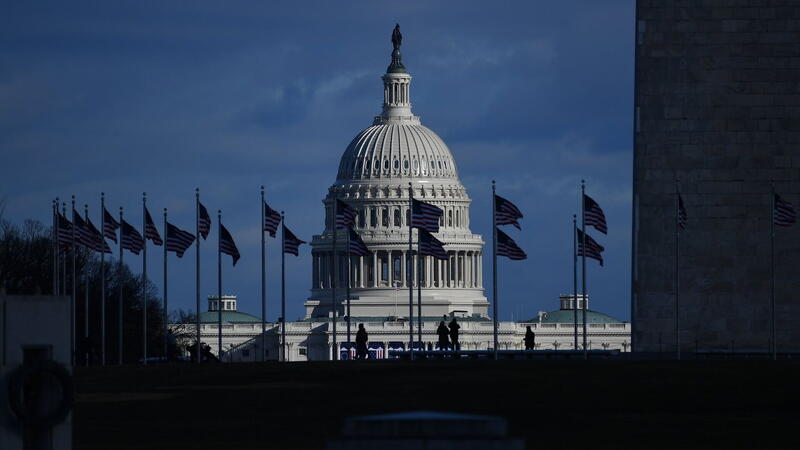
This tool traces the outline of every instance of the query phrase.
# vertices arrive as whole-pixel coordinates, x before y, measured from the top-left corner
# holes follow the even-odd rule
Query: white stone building
[[[413,311],[411,315],[416,339],[419,310],[422,317],[422,340],[428,349],[436,347],[438,322],[455,317],[460,322],[461,349],[479,350],[493,347],[492,322],[488,314],[489,304],[484,294],[483,265],[484,242],[481,236],[471,232],[469,208],[471,201],[459,179],[454,157],[442,139],[423,125],[411,111],[410,88],[411,77],[403,66],[397,41],[386,74],[382,77],[384,89],[382,113],[374,118],[372,125],[357,134],[342,155],[336,180],[323,201],[326,210],[324,231],[312,239],[312,285],[304,319],[286,324],[287,361],[332,359],[340,343],[347,342],[347,287],[349,282],[352,341],[359,323],[364,323],[373,345],[389,349],[407,345],[409,341],[409,287],[413,287]],[[543,313],[529,323],[499,322],[500,349],[524,349],[523,338],[528,325],[537,335],[538,349],[574,349],[571,307],[568,299],[557,312]],[[235,297],[223,297],[223,360],[259,360],[261,352],[261,319],[237,311]],[[445,244],[449,259],[441,260],[427,256],[417,257],[415,243],[409,252],[409,188],[414,198],[433,204],[444,211],[436,237]],[[628,349],[630,325],[590,310],[587,314],[590,348]],[[340,229],[334,238],[334,204],[337,198],[358,211],[355,230],[370,250],[370,256],[350,256],[350,275],[347,270],[346,233]],[[217,351],[217,313],[201,313],[201,339]],[[263,338],[268,360],[278,358],[279,324],[269,323]],[[209,297],[209,310],[216,310],[216,297]]]

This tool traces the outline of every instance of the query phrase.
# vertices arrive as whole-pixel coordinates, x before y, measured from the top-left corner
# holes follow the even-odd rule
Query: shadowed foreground
[[[240,450],[273,448],[322,449],[326,440],[338,435],[346,416],[425,409],[502,416],[508,419],[510,435],[525,438],[528,448],[609,448],[790,447],[794,445],[784,437],[792,434],[800,416],[797,406],[800,363],[763,361],[589,361],[429,361],[417,362],[388,361],[378,362],[224,364],[195,366],[187,364],[76,369],[75,449],[138,449],[145,448],[196,449],[228,448]]]

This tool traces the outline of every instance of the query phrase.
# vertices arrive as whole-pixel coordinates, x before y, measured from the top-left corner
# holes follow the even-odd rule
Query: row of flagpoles
[[[196,212],[195,235],[169,222],[164,208],[163,240],[147,208],[146,194],[142,199],[142,234],[124,219],[122,207],[117,220],[105,207],[105,196],[101,193],[100,233],[89,218],[87,205],[83,217],[77,212],[73,196],[72,222],[67,217],[65,203],[58,212],[58,200],[53,202],[54,242],[73,250],[72,317],[72,333],[73,347],[75,340],[75,282],[74,266],[75,251],[79,246],[100,253],[103,272],[105,254],[112,252],[105,239],[116,241],[119,228],[119,267],[122,271],[124,249],[137,255],[142,252],[143,302],[147,303],[147,240],[163,248],[163,311],[164,327],[168,326],[167,252],[174,252],[180,259],[189,247],[196,244],[196,343],[200,342],[200,236],[205,241],[211,230],[212,220],[206,208],[200,201],[199,190],[195,190]],[[495,357],[499,347],[498,334],[497,255],[514,260],[525,260],[527,256],[511,237],[498,227],[509,224],[521,230],[519,219],[524,217],[518,207],[508,200],[497,195],[494,180],[492,184],[493,202],[493,332]],[[586,231],[587,224],[605,234],[607,229],[603,211],[595,201],[585,193],[582,182],[582,227],[578,228],[573,217],[575,236],[573,255],[573,271],[575,276],[578,255],[582,257],[583,327],[584,350],[586,350],[586,257],[595,259],[603,265],[602,248]],[[417,255],[447,260],[448,256],[443,243],[432,234],[438,233],[443,210],[436,206],[415,199],[409,182],[410,219],[408,223],[409,237],[409,254],[413,254],[413,229],[417,229]],[[261,297],[262,309],[261,357],[266,360],[266,233],[275,238],[278,226],[284,221],[283,212],[276,211],[265,202],[263,185],[261,191]],[[370,256],[370,250],[353,228],[359,212],[344,201],[336,198],[333,204],[334,229],[332,234],[333,248],[337,249],[338,230],[345,230],[347,255]],[[218,299],[217,306],[218,354],[222,355],[222,254],[230,254],[234,267],[241,256],[232,236],[222,223],[221,209],[218,213]],[[282,229],[281,294],[281,360],[285,354],[285,254],[298,255],[302,242],[283,224]],[[332,328],[334,359],[338,357],[336,342],[337,309],[336,304],[339,258],[334,256],[331,292]],[[413,261],[408,271],[409,301],[409,350],[414,348],[414,302]],[[422,348],[421,282],[417,282],[417,347]],[[350,283],[346,283],[346,311],[347,341],[351,343]],[[147,310],[143,307],[143,362],[147,362]],[[101,311],[101,361],[105,365],[105,312]],[[578,341],[577,312],[577,284],[574,276],[575,326],[575,349]],[[101,310],[105,304],[105,274],[101,278]],[[122,330],[122,288],[120,288],[118,326]],[[118,333],[119,363],[122,364],[122,333]],[[417,280],[422,280],[422,261],[417,258]],[[58,274],[58,258],[54,258],[54,276]],[[200,345],[196,345],[196,359],[200,361]],[[351,273],[351,261],[347,257],[347,273]],[[84,337],[88,339],[88,318]],[[87,290],[85,310],[89,307]],[[167,330],[165,327],[165,351]],[[58,291],[55,280],[54,292]]]
[[[77,279],[75,259],[78,247],[101,254],[101,292],[100,311],[101,323],[100,352],[101,364],[106,364],[105,265],[105,254],[112,253],[106,239],[119,243],[119,269],[121,274],[123,266],[124,249],[138,255],[143,252],[142,265],[143,334],[142,363],[147,364],[147,240],[158,246],[163,246],[163,300],[164,348],[166,356],[168,324],[168,299],[167,252],[174,252],[180,259],[189,247],[196,243],[196,357],[199,362],[201,355],[200,336],[201,332],[200,313],[200,236],[205,241],[211,230],[212,221],[196,190],[196,235],[182,229],[168,222],[166,207],[164,211],[163,240],[147,208],[146,193],[142,198],[142,233],[125,220],[122,206],[117,220],[105,207],[105,195],[101,193],[100,233],[89,217],[87,204],[82,218],[76,209],[74,195],[72,199],[72,221],[67,218],[66,203],[61,204],[63,210],[58,211],[59,199],[53,200],[53,240],[54,246],[70,249],[72,258],[71,345],[75,349],[76,335],[75,307]],[[230,255],[234,266],[241,256],[232,236],[222,223],[221,209],[218,213],[218,299],[217,303],[218,355],[222,353],[222,254]],[[265,272],[265,232],[275,238],[278,226],[284,221],[284,215],[270,208],[264,200],[263,185],[261,189],[262,217],[262,337],[265,330],[266,305]],[[283,224],[282,229],[282,254],[299,255],[299,245],[306,242],[299,239]],[[123,364],[123,290],[121,282],[118,303],[118,363]],[[54,252],[53,268],[54,272],[53,293],[59,293],[59,261],[58,252]],[[86,288],[84,332],[85,340],[89,337],[88,292]],[[281,317],[285,317],[285,290],[282,286]],[[285,343],[285,329],[281,338]],[[286,269],[282,260],[282,271]],[[282,274],[282,284],[286,277]],[[78,356],[73,354],[73,362]],[[119,242],[116,238],[119,229]]]

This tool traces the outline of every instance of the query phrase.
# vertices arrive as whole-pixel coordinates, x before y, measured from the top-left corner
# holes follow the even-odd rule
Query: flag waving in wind
[[[264,231],[268,232],[270,236],[274,238],[276,236],[277,228],[281,221],[281,216],[279,212],[274,210],[264,201],[264,225],[263,223]]]
[[[423,229],[419,229],[419,251],[420,255],[428,255],[438,259],[448,260],[448,256],[447,252],[444,248],[444,243],[435,238],[432,234]]]
[[[193,234],[183,230],[167,222],[165,240],[166,238],[166,250],[168,251],[175,252],[178,257],[181,258],[186,250],[193,244],[195,237]]]
[[[678,224],[681,229],[685,229],[687,224],[688,218],[687,212],[684,206],[682,198],[679,194],[678,196],[678,219],[677,217]]]
[[[775,225],[787,227],[796,222],[796,213],[791,203],[782,199],[778,194],[775,194],[774,199],[774,204],[773,219]]]
[[[58,238],[58,242],[63,245],[69,245],[72,241],[72,223],[63,215],[59,211],[58,216],[57,224],[58,228],[57,234]]]
[[[284,225],[283,227],[284,239],[283,252],[297,256],[299,255],[299,246],[306,242],[299,239]]]
[[[522,260],[527,259],[527,255],[515,242],[515,241],[500,229],[496,229],[497,235],[497,255],[507,257],[512,260]]]
[[[198,226],[199,232],[203,239],[207,239],[211,226],[211,219],[206,209],[203,204],[198,202],[199,212]]]
[[[439,222],[440,218],[443,214],[443,210],[431,204],[412,199],[412,213],[411,226],[432,233],[439,233]]]
[[[153,221],[147,208],[144,209],[145,215],[145,221],[144,238],[152,241],[154,245],[160,246],[164,244]]]
[[[355,232],[352,228],[348,228],[349,236],[349,253],[353,255],[362,256],[370,256],[370,251],[357,232]]]
[[[103,233],[105,237],[117,243],[116,231],[120,226],[116,219],[104,208],[103,214],[104,216],[103,224],[104,226]]]
[[[346,203],[336,198],[336,216],[335,220],[337,229],[342,229],[353,226],[355,224],[355,220],[357,216],[357,211]]]
[[[94,249],[94,238],[91,232],[88,228],[85,221],[76,210],[73,209],[73,225],[75,228],[75,232],[76,238],[75,243],[83,246],[90,249]]]
[[[137,255],[144,247],[144,240],[139,232],[131,225],[124,220],[122,220],[121,227],[121,233],[120,242],[122,249],[128,250]]]
[[[112,253],[112,251],[99,231],[93,224],[89,218],[86,222],[87,227],[91,234],[93,238],[92,239],[90,248],[98,252],[108,253]]]
[[[495,219],[497,225],[512,225],[521,230],[521,227],[517,219],[523,218],[523,214],[521,212],[514,204],[498,195],[495,194]]]
[[[603,261],[602,252],[604,251],[604,247],[597,243],[592,237],[587,234],[585,234],[578,228],[576,228],[577,236],[578,256],[584,256],[597,260],[603,267]],[[585,236],[585,251],[584,248],[584,243],[583,239]]]
[[[593,226],[598,231],[604,234],[607,234],[607,225],[604,213],[597,202],[587,195],[583,194],[583,200],[584,218],[586,226]]]
[[[225,227],[220,223],[219,247],[219,251],[223,253],[231,256],[233,261],[233,266],[235,266],[240,257],[239,251],[235,244],[231,235]]]

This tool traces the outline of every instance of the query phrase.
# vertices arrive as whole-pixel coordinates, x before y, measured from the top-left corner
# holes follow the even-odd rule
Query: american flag
[[[604,251],[604,247],[599,244],[590,236],[586,233],[585,237],[586,241],[585,243],[586,247],[585,256],[597,260],[603,267],[603,261],[602,252]],[[584,245],[583,241],[584,233],[578,228],[576,228],[578,244],[578,256],[584,256]]]
[[[75,228],[75,243],[83,246],[89,248],[93,248],[94,244],[93,245],[94,238],[91,233],[87,226],[85,221],[76,210],[73,209],[73,224]]]
[[[231,235],[225,227],[220,223],[219,238],[219,251],[223,253],[231,256],[233,261],[233,266],[235,266],[240,257],[239,251],[235,244]]]
[[[791,203],[782,199],[779,195],[775,194],[774,199],[774,205],[773,216],[774,224],[777,225],[787,227],[796,222],[796,213]]]
[[[105,237],[112,240],[117,244],[116,230],[121,226],[110,213],[104,207],[103,215],[104,213],[104,227],[103,232]]]
[[[346,203],[336,198],[336,229],[343,229],[348,227],[352,227],[355,223],[356,218],[358,214],[357,211]]]
[[[688,221],[688,216],[685,208],[683,202],[682,197],[678,193],[678,211],[677,222],[681,229],[685,229]]]
[[[419,251],[420,255],[428,255],[438,259],[448,260],[448,256],[447,251],[443,248],[444,244],[427,231],[423,229],[419,229]]]
[[[195,237],[193,234],[183,230],[167,222],[166,227],[166,234],[165,238],[166,242],[166,250],[169,251],[175,252],[178,257],[181,258],[186,250],[193,244]]]
[[[269,232],[271,237],[276,237],[277,228],[281,221],[281,214],[277,211],[273,210],[265,201],[264,204],[264,218],[263,230]]]
[[[527,259],[527,255],[514,241],[514,240],[501,230],[496,228],[497,236],[497,256],[505,256],[512,260],[522,260]]]
[[[131,225],[124,220],[123,219],[121,225],[120,242],[122,249],[128,250],[137,255],[144,247],[144,241],[140,233]]]
[[[58,241],[60,244],[67,245],[71,244],[72,240],[72,224],[65,216],[58,212],[58,227],[57,231]]]
[[[358,233],[353,230],[352,228],[348,228],[349,236],[349,253],[353,255],[362,256],[370,256],[371,254],[367,246],[360,237]]]
[[[297,256],[299,255],[299,246],[306,242],[299,239],[284,225],[283,228],[284,243],[283,244],[283,252]]]
[[[95,251],[100,252],[108,253],[112,253],[111,249],[100,232],[93,224],[90,219],[87,219],[86,224],[93,238],[89,247]]]
[[[205,241],[210,231],[211,225],[211,219],[206,209],[202,203],[198,202],[199,213],[198,228],[200,234]]]
[[[164,244],[161,238],[149,212],[145,206],[144,210],[145,216],[145,221],[144,238],[152,241],[154,245],[160,246]]]
[[[604,214],[602,210],[597,203],[590,196],[583,194],[584,206],[584,218],[586,226],[593,226],[598,231],[604,234],[607,234],[607,226]]]
[[[497,225],[512,225],[521,230],[521,227],[517,219],[523,218],[523,214],[521,212],[514,204],[498,195],[495,195],[495,219]]]
[[[412,213],[411,226],[432,233],[439,233],[439,218],[443,215],[443,211],[439,208],[431,204],[412,199]]]

